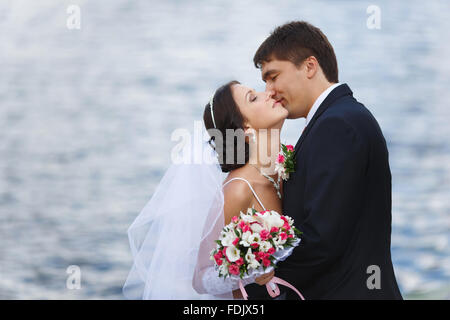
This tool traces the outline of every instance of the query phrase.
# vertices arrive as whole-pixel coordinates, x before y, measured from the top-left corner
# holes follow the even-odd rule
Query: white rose
[[[255,259],[250,263],[249,263],[248,267],[253,269],[257,269],[260,265],[260,263]]]
[[[279,175],[283,180],[287,180],[289,177],[289,173],[286,172],[286,170],[282,164],[277,163],[276,162],[275,169]]]
[[[226,255],[230,261],[230,262],[234,262],[238,260],[240,257],[240,250],[233,246],[228,246],[226,250]]]
[[[250,245],[253,243],[257,243],[259,244],[261,240],[260,235],[258,233],[254,233],[250,235],[247,241],[251,244]]]
[[[252,252],[251,248],[249,248],[246,255],[245,254],[245,259],[248,263],[248,267],[250,268],[257,269],[260,265],[260,263],[255,259],[255,255]]]
[[[233,241],[235,240],[236,236],[234,233],[230,232],[224,234],[221,240],[221,242],[224,247],[228,247],[233,245]]]
[[[284,167],[280,163],[276,162],[275,165],[275,169],[277,172],[281,172]]]
[[[228,227],[227,225],[226,227],[224,227],[220,234],[221,239],[222,238],[224,238],[229,234],[231,234],[231,232],[229,228]]]
[[[256,221],[254,217],[250,215],[241,213],[241,218],[244,222],[249,223]]]
[[[220,267],[219,265],[219,270],[218,268],[220,274],[224,275],[228,274],[228,267],[224,262]]]
[[[239,243],[246,247],[249,247],[251,243],[250,244],[249,239],[252,234],[250,231],[248,231],[244,233],[243,232],[242,239]]]
[[[256,233],[260,233],[263,228],[259,223],[253,223],[250,227],[252,231]]]
[[[236,224],[232,222],[231,222],[226,226],[228,226],[230,230],[232,230],[236,229],[237,224]]]
[[[278,214],[272,214],[265,217],[264,222],[265,227],[267,230],[271,230],[272,227],[276,227],[279,228],[283,226],[284,222]]]
[[[279,249],[283,249],[284,248],[283,246],[286,242],[286,240],[281,240],[281,238],[279,237],[275,237],[274,239],[273,237],[273,242],[277,250]]]
[[[292,226],[294,222],[294,221],[291,217],[287,216],[285,216],[286,220],[287,220],[289,225]]]
[[[271,216],[275,216],[280,218],[281,216],[277,211],[273,210],[270,211]]]
[[[266,241],[262,241],[260,244],[260,250],[264,252],[267,252],[271,247],[272,249],[272,246],[270,242]]]
[[[245,256],[245,259],[248,263],[252,263],[253,260],[255,260],[255,256],[252,252],[252,250],[253,249],[249,248]]]
[[[281,219],[281,215],[277,212],[275,211],[271,211],[272,216],[276,222],[277,226],[276,224],[277,227],[281,227],[284,225],[284,221],[285,220]]]

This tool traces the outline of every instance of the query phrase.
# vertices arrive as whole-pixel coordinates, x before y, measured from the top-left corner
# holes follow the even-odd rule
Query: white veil
[[[123,288],[123,293],[127,299],[232,299],[231,287],[226,288],[224,292],[210,294],[204,285],[203,275],[207,269],[211,275],[214,262],[208,257],[215,244],[214,240],[218,240],[220,232],[224,226],[224,218],[223,209],[224,199],[222,187],[223,177],[218,160],[217,154],[208,142],[204,142],[202,137],[203,142],[186,146],[191,150],[189,163],[172,164],[163,177],[152,197],[129,228],[128,233],[130,245],[134,263]],[[200,154],[201,163],[194,163]]]

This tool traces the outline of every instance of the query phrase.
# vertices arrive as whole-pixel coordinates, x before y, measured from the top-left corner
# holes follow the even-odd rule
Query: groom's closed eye
[[[269,70],[264,73],[262,81],[263,80],[265,83],[270,77],[270,81],[271,79],[272,81],[278,76],[278,72],[275,70]]]

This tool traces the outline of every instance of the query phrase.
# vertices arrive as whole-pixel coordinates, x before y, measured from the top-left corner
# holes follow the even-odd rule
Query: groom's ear
[[[303,67],[305,68],[307,78],[310,79],[311,79],[319,72],[320,68],[320,66],[318,61],[315,56],[311,56],[307,58],[306,58],[303,63]]]

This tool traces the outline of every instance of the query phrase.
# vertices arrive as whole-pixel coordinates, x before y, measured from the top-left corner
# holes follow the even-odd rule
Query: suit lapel
[[[338,86],[332,90],[321,104],[317,110],[313,117],[309,123],[305,128],[296,144],[294,151],[295,151],[294,155],[295,157],[297,153],[306,137],[310,131],[312,127],[316,121],[326,109],[330,106],[338,99],[343,96],[347,95],[351,95],[353,94],[351,90],[346,83]]]

